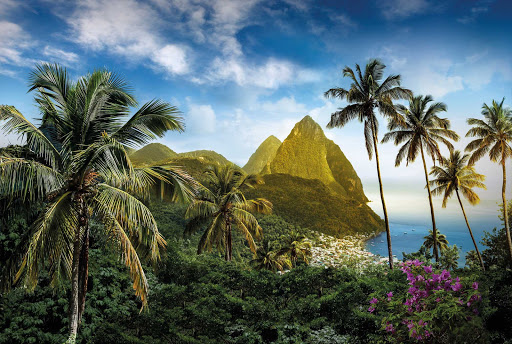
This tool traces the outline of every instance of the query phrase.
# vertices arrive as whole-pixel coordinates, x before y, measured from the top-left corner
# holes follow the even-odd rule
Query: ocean
[[[422,201],[422,206],[408,202],[402,205],[398,205],[394,202],[390,202],[389,213],[393,254],[400,260],[403,258],[403,252],[410,253],[418,251],[432,226],[428,204]],[[449,245],[456,245],[461,250],[459,262],[459,267],[465,266],[465,254],[474,248],[458,202],[454,198],[446,209],[441,207],[438,201],[435,205],[436,222],[439,232],[446,235]],[[465,203],[465,208],[470,225],[480,250],[486,249],[479,241],[484,235],[484,231],[490,231],[494,228],[501,228],[502,224],[499,218],[499,209],[496,201],[482,201],[480,205],[473,207]],[[366,242],[366,249],[373,253],[386,257],[387,251],[386,233],[382,232],[377,236]],[[372,202],[371,206],[382,218],[382,210],[378,208],[381,202]]]

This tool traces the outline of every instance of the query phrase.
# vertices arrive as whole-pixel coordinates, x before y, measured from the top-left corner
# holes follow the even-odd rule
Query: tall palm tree
[[[290,260],[286,255],[282,255],[279,251],[273,250],[272,245],[268,241],[264,243],[257,249],[255,259],[251,260],[251,264],[255,267],[256,270],[260,270],[265,269],[274,272],[279,271],[283,271],[288,268],[292,268],[292,264]]]
[[[512,141],[512,110],[503,106],[504,98],[500,103],[493,100],[491,106],[484,103],[482,107],[482,114],[485,119],[468,118],[467,123],[473,127],[467,132],[466,137],[476,137],[476,139],[470,142],[466,148],[466,152],[472,152],[468,163],[472,165],[488,153],[491,161],[500,163],[502,166],[503,179],[502,190],[503,214],[507,239],[507,243],[509,248],[510,257],[512,260],[512,242],[509,225],[506,196],[506,160],[512,156],[512,148],[510,144]]]
[[[299,258],[307,264],[309,264],[309,259],[312,255],[311,249],[312,247],[311,242],[309,242],[305,236],[298,233],[292,230],[286,238],[279,252],[280,255],[289,255],[293,267],[295,267]]]
[[[382,81],[385,65],[377,59],[371,59],[367,64],[363,75],[360,66],[356,63],[356,72],[347,66],[343,70],[343,76],[351,79],[351,85],[349,89],[339,87],[330,89],[323,94],[328,98],[338,98],[346,101],[350,104],[330,115],[332,116],[327,128],[342,127],[352,120],[357,118],[364,126],[365,143],[370,160],[375,152],[377,172],[386,229],[390,269],[393,269],[393,259],[389,221],[384,197],[378,151],[378,120],[374,110],[378,108],[379,112],[386,118],[395,120],[398,116],[391,101],[408,98],[413,94],[410,90],[400,87],[401,79],[400,75],[390,75]]]
[[[428,250],[433,249],[436,247],[441,252],[448,248],[449,243],[445,235],[440,233],[437,229],[437,232],[435,236],[433,230],[429,230],[429,234],[423,238],[426,240],[424,241],[423,246]]]
[[[167,130],[183,131],[182,119],[177,109],[167,103],[157,100],[146,103],[129,118],[130,108],[137,104],[127,84],[121,78],[106,70],[98,70],[73,82],[65,69],[57,65],[43,64],[37,66],[30,76],[30,91],[36,91],[36,101],[42,116],[40,127],[33,124],[12,106],[2,105],[0,109],[0,120],[4,121],[3,132],[19,134],[26,139],[26,153],[0,157],[0,199],[20,199],[27,202],[43,201],[47,204],[31,228],[32,234],[14,281],[21,282],[30,290],[35,288],[40,270],[48,268],[53,287],[65,280],[71,279],[69,343],[74,343],[85,304],[89,259],[89,224],[92,217],[104,224],[104,236],[114,239],[133,280],[133,287],[143,306],[147,304],[148,284],[139,258],[147,258],[154,262],[158,261],[165,242],[150,211],[139,199],[147,196],[147,191],[155,180],[163,180],[174,185],[176,197],[186,198],[191,193],[186,186],[189,177],[177,171],[167,171],[149,168],[137,169],[132,166],[124,147],[143,144],[163,135]]]
[[[438,117],[438,113],[447,111],[445,103],[437,102],[429,105],[434,99],[429,95],[426,96],[414,96],[409,99],[409,107],[400,104],[396,106],[397,111],[402,117],[400,121],[390,121],[388,126],[389,132],[384,135],[382,142],[384,143],[392,139],[397,146],[402,144],[395,160],[395,166],[399,166],[405,158],[407,164],[414,162],[419,153],[422,159],[430,208],[433,232],[434,238],[436,235],[436,224],[433,204],[425,158],[425,152],[432,157],[434,165],[436,159],[442,158],[439,146],[439,142],[445,144],[449,149],[453,149],[452,144],[447,139],[459,140],[459,136],[453,131],[449,129],[451,123],[448,119]],[[437,263],[439,260],[439,256],[436,245],[434,247],[434,256]]]
[[[232,229],[233,225],[244,235],[252,252],[256,253],[256,245],[253,237],[260,238],[262,234],[261,228],[252,212],[270,214],[272,210],[272,204],[267,200],[262,198],[247,200],[244,195],[245,190],[263,182],[255,175],[246,175],[233,165],[229,164],[223,166],[215,165],[206,172],[207,180],[206,187],[201,190],[199,196],[193,200],[186,211],[185,217],[190,220],[184,232],[188,235],[206,226],[205,230],[200,240],[198,248],[198,254],[211,249],[216,246],[218,250],[224,252],[226,262],[232,260]]]
[[[462,155],[459,150],[454,151],[452,150],[448,159],[444,158],[440,159],[440,166],[434,166],[429,174],[435,175],[435,179],[430,182],[435,188],[431,191],[435,195],[443,195],[443,201],[442,205],[445,209],[448,199],[452,196],[455,191],[467,226],[479,260],[483,270],[485,271],[485,266],[467,218],[466,213],[460,195],[459,190],[467,201],[472,205],[477,205],[480,201],[479,196],[471,189],[475,187],[486,189],[483,183],[485,176],[476,172],[473,166],[466,164],[469,159],[469,155]]]

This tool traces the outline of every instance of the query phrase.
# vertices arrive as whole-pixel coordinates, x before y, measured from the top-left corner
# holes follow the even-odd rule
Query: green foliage
[[[487,248],[482,251],[482,257],[486,266],[491,269],[506,269],[512,267],[511,262],[508,255],[508,249],[505,230],[506,229],[502,228],[498,231],[495,227],[491,232],[484,231],[484,235],[481,241]]]
[[[460,250],[456,245],[452,245],[441,251],[441,254],[439,262],[440,267],[449,270],[453,270],[458,268],[458,260],[460,256]]]
[[[255,271],[249,267],[250,255],[243,255],[250,251],[243,245],[234,249],[234,255],[239,254],[241,258],[228,264],[217,254],[195,255],[199,236],[183,239],[182,232],[186,223],[183,217],[185,206],[157,202],[150,205],[150,209],[168,243],[167,252],[162,259],[162,263],[153,273],[146,267],[150,289],[148,310],[139,313],[140,303],[133,294],[131,283],[124,266],[108,249],[109,241],[96,234],[102,229],[95,222],[91,229],[91,258],[89,292],[78,343],[158,344],[169,343],[244,343],[319,343],[384,343],[386,339],[378,321],[367,311],[370,294],[383,295],[391,290],[397,295],[404,295],[409,287],[402,272],[377,266],[362,273],[352,269],[319,268],[301,265],[282,275],[263,270]],[[66,337],[68,288],[54,291],[49,287],[49,281],[45,273],[34,293],[28,295],[21,288],[0,296],[0,343],[62,343]],[[511,274],[498,271],[484,274],[480,271],[462,270],[461,281],[482,280],[480,288],[484,297],[482,316],[492,339],[501,344],[512,337],[508,324],[512,321]],[[282,244],[281,238],[291,231],[308,234],[312,232],[288,223],[276,215],[257,217],[267,239]],[[4,247],[9,237],[3,228],[0,246]],[[18,223],[22,228],[24,221],[13,219],[12,223]],[[14,225],[9,230],[17,230]]]
[[[264,197],[274,204],[274,212],[286,221],[301,227],[339,237],[352,234],[372,234],[380,232],[383,227],[383,221],[366,205],[352,199],[346,199],[331,192],[323,183],[318,180],[300,178],[285,174],[270,174],[263,177],[265,184],[247,192],[247,196],[253,198]]]

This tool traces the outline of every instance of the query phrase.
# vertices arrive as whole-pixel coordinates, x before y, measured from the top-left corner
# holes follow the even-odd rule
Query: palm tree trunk
[[[79,303],[78,324],[80,325],[84,309],[85,309],[85,301],[87,292],[88,284],[88,272],[89,250],[89,232],[88,223],[87,223],[84,230],[84,237],[80,256],[79,263]]]
[[[80,288],[80,275],[84,273],[80,266],[83,246],[82,243],[81,233],[85,233],[87,231],[88,217],[88,211],[83,196],[78,196],[78,215],[79,213],[78,226],[75,235],[75,239],[73,245],[72,280],[71,296],[69,308],[70,328],[69,337],[65,344],[75,344],[81,315],[80,296],[81,293]],[[87,251],[87,259],[88,257],[88,249]],[[85,295],[83,295],[84,299],[85,302]]]
[[[426,164],[423,149],[421,141],[420,144],[420,148],[424,169],[427,188],[429,200],[430,209],[433,229],[433,249],[435,260],[437,263],[439,260],[439,256],[437,244],[437,231],[435,219],[433,203],[432,198],[431,191],[429,183],[428,173]]]
[[[506,199],[506,171],[505,160],[502,156],[502,163],[501,161],[503,174],[502,194],[503,208],[505,229],[506,233],[508,246],[511,259],[512,259],[512,243],[509,225],[508,212],[508,207]]]
[[[69,306],[70,328],[69,336],[66,344],[73,344],[76,342],[76,338],[78,329],[79,319],[79,272],[80,250],[80,236],[81,228],[79,225],[76,231],[75,238],[73,246],[73,256],[71,286],[71,296]]]
[[[383,210],[386,230],[388,250],[389,261],[389,265],[390,269],[393,269],[393,259],[391,239],[390,231],[389,222],[386,205],[385,203],[381,176],[380,167],[379,156],[378,154],[377,141],[375,124],[374,122],[372,126],[373,142],[374,147],[376,162],[377,170],[379,185],[381,199]]]
[[[225,215],[226,223],[226,240],[225,259],[227,261],[231,261],[232,259],[232,239],[231,226],[231,222],[228,214]]]
[[[473,235],[472,231],[467,218],[464,207],[459,194],[458,188],[456,188],[456,194],[463,213],[464,218],[470,234],[472,240],[475,247],[476,252],[483,270],[484,272],[485,270],[485,266],[476,242]]]

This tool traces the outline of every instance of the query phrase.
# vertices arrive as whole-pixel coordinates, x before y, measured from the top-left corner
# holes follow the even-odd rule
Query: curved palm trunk
[[[225,256],[225,260],[227,261],[231,261],[232,259],[232,234],[231,232],[232,228],[231,222],[229,218],[229,215],[226,214],[226,241]]]
[[[485,266],[476,242],[473,235],[472,231],[467,218],[464,207],[459,194],[458,188],[456,188],[456,194],[463,213],[464,218],[470,234],[472,240],[477,254],[479,260],[482,267],[483,271],[485,271]]]
[[[373,140],[376,162],[377,170],[381,200],[382,204],[385,222],[388,249],[389,261],[389,265],[390,269],[393,269],[393,259],[391,239],[390,231],[389,222],[386,205],[385,203],[381,176],[380,167],[379,157],[378,153],[377,142],[375,123],[373,123],[372,128]]]
[[[78,227],[76,231],[75,238],[73,246],[73,256],[71,286],[71,295],[69,307],[70,329],[69,336],[66,344],[74,344],[76,340],[79,319],[78,315],[79,311],[79,271],[80,249],[80,227]]]
[[[511,259],[512,259],[512,243],[509,225],[508,213],[506,197],[506,173],[505,160],[506,159],[502,158],[502,163],[501,161],[503,174],[502,194],[503,208],[505,229],[506,233],[508,246]]]
[[[84,229],[84,235],[82,247],[80,255],[79,264],[79,303],[78,320],[78,324],[80,324],[85,306],[85,301],[87,292],[88,284],[88,272],[89,250],[89,228],[87,223]]]
[[[70,332],[66,344],[74,344],[76,340],[78,329],[85,306],[85,301],[87,289],[88,271],[89,247],[88,208],[82,197],[79,201],[79,222],[73,245],[72,286],[69,310],[70,324]],[[83,237],[80,236],[83,232]]]
[[[81,273],[80,264],[82,252],[82,242],[81,237],[82,229],[87,227],[87,217],[85,201],[84,201],[83,196],[79,196],[78,200],[79,216],[79,224],[76,230],[73,246],[73,255],[71,284],[71,295],[69,307],[70,328],[68,340],[67,340],[66,344],[75,344],[80,320],[81,311],[80,300],[81,289],[80,291],[80,277]]]
[[[432,198],[431,191],[429,183],[428,173],[426,164],[422,145],[420,141],[420,148],[423,165],[424,167],[425,177],[427,188],[429,200],[433,230],[433,254],[434,252],[435,261],[438,262],[439,260],[439,256],[437,242],[437,228],[436,226],[434,210]]]

